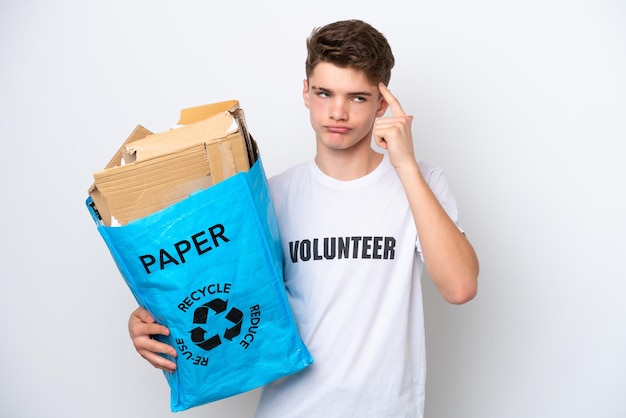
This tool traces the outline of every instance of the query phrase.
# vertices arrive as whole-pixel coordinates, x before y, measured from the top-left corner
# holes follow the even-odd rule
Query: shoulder
[[[279,219],[286,218],[284,214],[295,207],[301,199],[303,193],[309,193],[309,188],[306,184],[306,177],[309,172],[307,163],[301,163],[287,169],[280,173],[272,176],[268,178],[268,182],[276,213]]]
[[[271,189],[281,189],[288,188],[290,184],[295,181],[299,181],[306,173],[310,162],[303,162],[289,168],[284,171],[269,178],[268,181]]]
[[[458,217],[457,203],[454,195],[445,176],[444,170],[437,163],[429,161],[421,161],[418,163],[421,172],[428,185],[451,218],[456,222]]]
[[[444,171],[440,165],[434,162],[430,161],[420,161],[418,164],[422,175],[431,189],[437,194],[440,194],[437,192],[448,191],[448,184],[445,175]]]
[[[430,184],[430,182],[437,179],[438,177],[443,175],[443,171],[441,167],[437,163],[430,161],[419,161],[418,164],[422,175],[426,181]]]

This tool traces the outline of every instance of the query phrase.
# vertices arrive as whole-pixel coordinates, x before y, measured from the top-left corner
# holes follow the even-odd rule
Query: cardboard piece
[[[104,169],[94,173],[94,182],[88,191],[104,226],[125,225],[134,220],[144,217],[184,199],[196,191],[208,188],[239,172],[249,170],[258,157],[256,145],[248,132],[243,111],[235,99],[223,102],[183,109],[178,122],[179,127],[160,133],[153,133],[140,125],[134,130]]]

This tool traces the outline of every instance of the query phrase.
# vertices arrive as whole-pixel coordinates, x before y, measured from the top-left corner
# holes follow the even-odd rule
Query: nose
[[[337,121],[342,120],[347,120],[349,114],[348,109],[348,105],[347,101],[341,98],[336,97],[330,101],[329,106],[329,117],[332,119]]]

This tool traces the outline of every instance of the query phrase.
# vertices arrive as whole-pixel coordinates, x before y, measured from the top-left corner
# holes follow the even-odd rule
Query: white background
[[[407,112],[414,115],[416,153],[443,166],[458,200],[463,225],[481,257],[480,295],[466,306],[447,305],[425,279],[428,361],[426,418],[626,417],[626,275],[623,268],[626,257],[626,3],[617,0],[431,1],[222,1],[54,1],[2,0],[0,7],[0,143],[2,190],[0,197],[0,359],[0,417],[169,417],[169,389],[163,376],[135,354],[125,324],[135,304],[83,204],[94,171],[103,167],[137,123],[158,132],[176,123],[180,108],[237,98],[246,112],[249,127],[259,144],[268,176],[313,156],[313,137],[300,94],[304,76],[305,38],[313,27],[344,18],[364,18],[386,34],[398,59],[390,86]],[[176,414],[182,417],[252,417],[259,391],[253,392]]]

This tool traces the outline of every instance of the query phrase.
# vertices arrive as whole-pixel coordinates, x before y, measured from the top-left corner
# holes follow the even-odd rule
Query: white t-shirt
[[[256,418],[348,418],[422,417],[426,370],[422,297],[420,278],[423,266],[416,229],[405,193],[386,154],[381,164],[372,173],[353,181],[338,181],[323,174],[313,161],[298,165],[270,179],[270,186],[277,215],[285,259],[284,270],[287,293],[300,332],[315,362],[300,373],[269,384],[263,389]],[[452,219],[457,220],[456,204],[441,170],[429,163],[419,163],[422,174]]]

